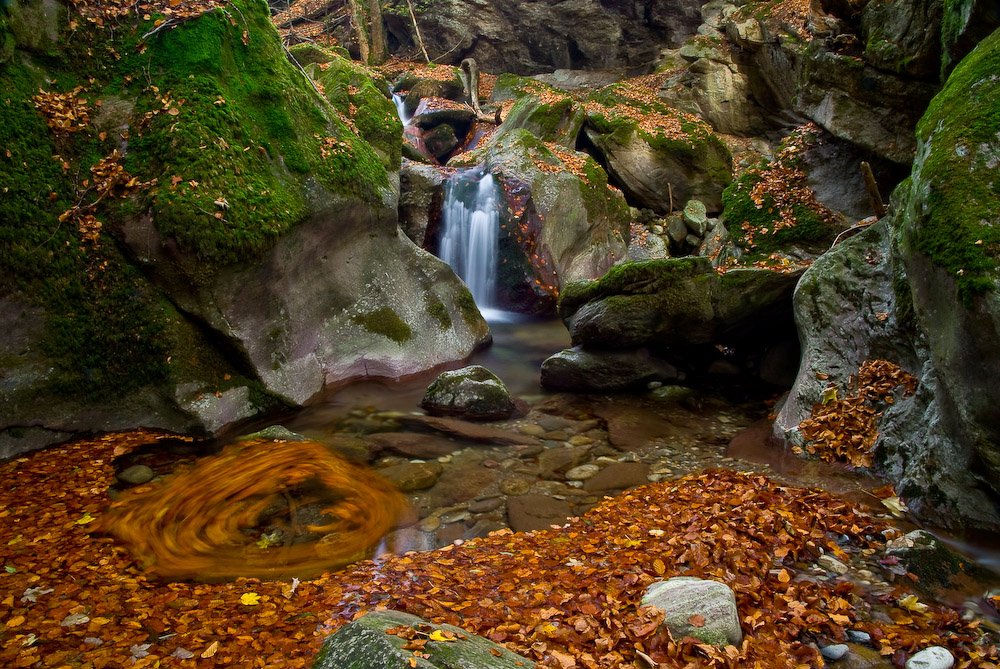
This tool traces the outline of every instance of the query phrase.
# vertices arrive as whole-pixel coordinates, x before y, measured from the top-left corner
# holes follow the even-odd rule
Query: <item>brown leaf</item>
[[[704,616],[699,614],[695,614],[690,616],[688,620],[689,624],[693,627],[698,628],[704,627],[706,620]]]

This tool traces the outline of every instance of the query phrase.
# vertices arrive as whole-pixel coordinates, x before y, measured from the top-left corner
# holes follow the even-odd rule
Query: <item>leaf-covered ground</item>
[[[108,511],[113,458],[164,436],[140,431],[75,442],[0,464],[0,665],[7,667],[126,667],[175,666],[306,667],[327,634],[366,610],[394,607],[489,637],[549,667],[634,667],[642,652],[664,667],[819,667],[823,664],[811,642],[843,640],[846,628],[868,632],[878,648],[900,666],[910,652],[928,645],[945,645],[958,657],[958,667],[993,667],[997,649],[974,645],[982,633],[954,610],[921,604],[905,586],[876,598],[843,580],[818,581],[801,569],[822,552],[876,554],[892,530],[850,504],[823,492],[781,486],[762,476],[719,470],[640,488],[606,502],[563,528],[529,534],[500,533],[434,552],[384,557],[307,581],[239,579],[226,583],[159,582],[142,572],[127,549],[89,532]],[[745,638],[742,647],[714,648],[657,632],[657,616],[639,607],[643,589],[655,580],[677,575],[691,575],[724,581],[736,591]]]

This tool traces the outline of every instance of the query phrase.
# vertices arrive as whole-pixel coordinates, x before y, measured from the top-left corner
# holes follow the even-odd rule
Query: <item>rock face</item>
[[[77,66],[103,71],[103,46],[91,50],[94,63],[73,63],[55,46],[43,62],[36,60],[33,43],[9,40],[19,15],[5,20],[0,41],[17,49],[0,63],[0,81],[12,100],[0,112],[0,137],[19,159],[0,165],[0,177],[8,191],[0,204],[2,238],[29,241],[3,250],[0,309],[11,333],[0,344],[4,381],[0,389],[0,451],[6,456],[77,432],[146,426],[207,434],[273,407],[303,403],[330,382],[363,375],[400,376],[464,357],[490,337],[467,291],[446,266],[408,241],[396,228],[399,125],[385,87],[333,54],[327,54],[326,101],[320,100],[307,80],[287,60],[263,2],[237,2],[247,21],[238,31],[217,11],[149,37],[142,59],[134,43],[109,75],[76,101],[85,133],[50,128],[30,98],[64,93],[48,83]],[[107,183],[105,195],[77,193],[66,171],[49,169],[40,156],[59,153],[76,173],[126,171]],[[137,85],[149,80],[174,97],[152,99],[152,89]],[[110,38],[94,25],[85,38],[97,45]],[[42,201],[33,195],[39,182],[56,196]],[[99,146],[81,144],[84,134],[104,137]],[[341,120],[352,106],[360,110],[349,126]],[[50,250],[59,246],[59,262],[49,262]],[[94,146],[105,158],[95,166]]]
[[[659,104],[635,99],[616,84],[591,95],[585,127],[586,136],[610,174],[637,205],[664,214],[670,214],[672,202],[679,207],[691,198],[699,200],[711,211],[720,211],[722,189],[732,181],[731,158],[728,151],[706,122]],[[636,112],[655,115],[658,123],[652,129],[633,120]]]
[[[429,640],[423,650],[428,656],[415,659],[417,669],[513,669],[536,667],[535,663],[488,640],[448,624],[436,625],[414,615],[396,611],[387,610],[372,612],[344,626],[326,639],[313,665],[313,669],[408,669],[414,666],[411,662],[414,656],[411,650],[402,650],[409,640],[398,635],[385,633],[388,629],[406,627],[419,630],[427,630],[427,634],[440,630],[443,636],[450,637],[447,641]]]
[[[482,366],[474,365],[460,369],[443,373],[429,386],[421,403],[422,407],[433,415],[452,415],[474,420],[496,420],[509,417],[515,411],[515,405],[506,386],[497,376]]]
[[[673,365],[640,352],[627,352],[584,349],[578,346],[561,351],[546,359],[541,366],[541,384],[548,389],[573,391],[584,387],[597,392],[621,390],[643,386],[652,381],[669,381],[678,379],[679,372]]]
[[[955,527],[1000,528],[997,511],[1000,422],[994,409],[1000,399],[994,379],[1000,371],[1000,301],[996,290],[997,222],[1000,218],[1000,198],[991,184],[995,176],[998,134],[996,96],[988,93],[1000,63],[1000,33],[991,35],[957,67],[919,124],[917,156],[910,179],[894,195],[893,213],[864,234],[839,245],[818,260],[803,276],[794,299],[804,354],[797,382],[777,421],[778,431],[793,436],[821,391],[815,373],[823,372],[840,385],[868,358],[886,358],[919,378],[917,393],[890,406],[880,420],[874,460],[876,469],[891,479],[912,510],[931,523]]]
[[[657,60],[661,45],[677,46],[695,31],[700,21],[699,2],[657,0],[640,6],[619,2],[591,2],[587,0],[573,0],[553,4],[541,2],[517,3],[471,4],[455,0],[440,0],[424,8],[414,5],[421,35],[430,57],[436,61],[456,64],[466,58],[474,58],[485,71],[527,75],[559,69],[602,69],[619,67],[640,70],[648,68]],[[394,2],[384,15],[396,54],[418,55],[416,38],[406,2]]]
[[[687,636],[693,636],[705,643],[721,646],[732,645],[739,647],[742,637],[735,595],[729,587],[720,582],[689,577],[677,577],[654,583],[648,587],[642,599],[642,606],[653,606],[665,612],[664,624],[676,640]],[[697,616],[701,616],[703,625],[696,625],[691,621]]]
[[[628,208],[620,192],[607,188],[607,176],[589,155],[573,151],[555,152],[525,128],[502,128],[481,148],[452,159],[448,166],[482,166],[498,178],[510,215],[503,224],[506,234],[500,241],[501,262],[497,279],[497,302],[504,307],[527,313],[551,313],[556,295],[569,281],[600,278],[626,251],[625,235],[629,228]]]

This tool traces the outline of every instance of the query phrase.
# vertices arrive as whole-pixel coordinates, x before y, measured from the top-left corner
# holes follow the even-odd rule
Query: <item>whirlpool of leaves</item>
[[[958,667],[995,667],[996,648],[983,645],[978,623],[964,620],[953,609],[919,603],[905,585],[876,597],[843,580],[816,581],[798,567],[825,552],[835,555],[880,550],[891,529],[849,503],[824,492],[782,486],[761,475],[714,470],[636,489],[605,502],[562,528],[525,534],[500,533],[431,552],[379,557],[308,581],[243,579],[213,584],[155,580],[116,540],[92,536],[91,529],[118,512],[107,497],[114,456],[168,435],[134,432],[75,442],[0,465],[0,548],[4,569],[0,576],[0,665],[12,667],[120,667],[179,666],[304,667],[309,665],[326,635],[363,612],[379,608],[400,609],[488,637],[549,667],[614,668],[644,666],[643,654],[662,667],[822,667],[814,642],[843,640],[846,628],[867,632],[880,652],[900,666],[912,651],[928,645],[943,645],[955,654]],[[639,607],[643,591],[651,582],[680,574],[720,580],[735,590],[745,639],[741,647],[716,648],[691,638],[670,639],[653,609]],[[239,476],[239,460],[229,461],[234,477]]]

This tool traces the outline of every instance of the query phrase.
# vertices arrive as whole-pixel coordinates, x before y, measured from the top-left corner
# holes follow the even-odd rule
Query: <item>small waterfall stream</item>
[[[480,309],[495,309],[496,292],[495,279],[498,261],[499,216],[497,206],[498,196],[495,178],[489,173],[464,172],[457,175],[445,185],[444,200],[442,211],[443,231],[440,243],[439,255],[465,281]],[[478,179],[470,179],[469,175],[478,175]]]
[[[404,96],[393,92],[392,96],[392,100],[396,107],[397,114],[404,127],[409,125],[412,117],[406,112]]]

